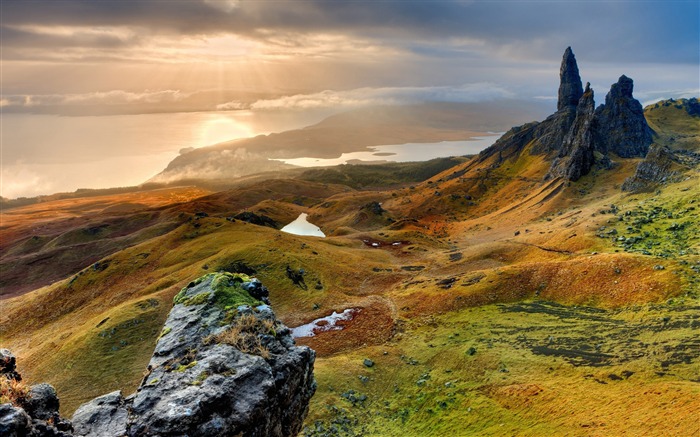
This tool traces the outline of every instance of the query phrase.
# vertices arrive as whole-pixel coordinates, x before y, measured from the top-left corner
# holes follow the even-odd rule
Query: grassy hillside
[[[644,109],[645,117],[649,125],[655,132],[655,141],[660,144],[665,145],[675,150],[683,149],[687,150],[700,151],[700,104],[696,98],[689,99],[671,99],[658,102],[648,106]]]
[[[275,313],[291,327],[346,309],[356,310],[343,329],[297,340],[317,350],[316,375],[319,384],[307,421],[306,435],[543,435],[690,435],[697,430],[699,364],[697,311],[700,307],[700,230],[695,219],[700,195],[700,171],[688,167],[679,182],[664,184],[655,193],[625,194],[618,187],[634,172],[639,159],[621,159],[613,171],[598,168],[575,183],[542,180],[550,163],[526,149],[506,158],[438,160],[423,164],[357,166],[312,170],[283,179],[255,180],[224,192],[170,190],[44,203],[3,212],[1,259],[15,297],[1,296],[0,344],[16,353],[22,374],[30,382],[48,381],[57,387],[65,414],[93,396],[118,389],[128,393],[137,386],[175,294],[190,281],[208,272],[241,270],[258,277],[270,290]],[[267,216],[283,225],[305,212],[329,237],[300,237],[232,218],[242,210]],[[303,282],[293,283],[286,270],[304,271]]]

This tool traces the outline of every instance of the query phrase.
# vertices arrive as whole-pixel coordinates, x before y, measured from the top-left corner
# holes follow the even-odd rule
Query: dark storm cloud
[[[263,40],[278,32],[306,34],[313,33],[336,33],[377,41],[381,44],[402,48],[421,56],[449,56],[460,47],[460,39],[472,40],[471,48],[512,58],[550,58],[552,52],[559,53],[565,45],[585,46],[588,61],[698,63],[699,6],[697,1],[452,1],[228,1],[150,0],[140,1],[118,0],[62,1],[2,0],[3,47],[45,46],[44,39],[31,30],[38,26],[103,26],[135,28],[142,34],[204,35],[230,33]],[[138,44],[139,38],[128,39],[113,37],[53,40],[53,46],[64,44],[98,48],[111,44],[120,45]],[[438,48],[422,43],[443,42]]]

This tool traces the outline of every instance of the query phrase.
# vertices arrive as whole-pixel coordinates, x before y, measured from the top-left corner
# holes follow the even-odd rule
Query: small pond
[[[304,213],[301,213],[298,218],[281,229],[281,231],[292,234],[303,236],[309,236],[326,237],[319,227],[307,221],[308,214]]]

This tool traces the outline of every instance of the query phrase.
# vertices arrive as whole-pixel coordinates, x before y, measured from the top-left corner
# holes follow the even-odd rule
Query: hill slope
[[[35,206],[12,210],[16,224],[1,231],[13,236],[2,249],[3,259],[42,256],[51,244],[59,255],[79,251],[84,237],[108,253],[74,271],[48,261],[39,271],[23,264],[31,290],[1,301],[0,342],[14,351],[27,381],[48,381],[56,386],[67,414],[85,400],[117,388],[130,393],[139,383],[176,292],[205,272],[238,271],[259,277],[267,286],[277,315],[292,328],[317,321],[315,333],[296,340],[315,349],[318,390],[311,404],[305,435],[444,435],[450,433],[541,435],[690,435],[697,430],[699,356],[697,311],[700,307],[700,231],[696,210],[700,195],[700,165],[692,160],[677,168],[681,177],[660,182],[653,191],[630,194],[619,188],[645,158],[610,154],[616,163],[611,168],[599,150],[589,171],[574,181],[559,177],[546,179],[572,127],[567,108],[544,121],[514,129],[493,148],[417,183],[387,178],[385,169],[376,171],[390,186],[359,189],[357,181],[372,169],[331,169],[254,183],[218,193],[200,193],[185,201],[147,204],[136,212],[133,197],[111,197],[108,205],[74,211],[69,203],[44,204],[55,216],[33,214]],[[233,217],[245,211],[285,224],[304,212],[328,237],[300,237]],[[130,239],[120,239],[110,211],[133,225]],[[319,320],[335,312],[347,315],[331,330]],[[692,126],[692,115],[685,113],[675,126]],[[40,288],[43,273],[59,279]],[[78,231],[109,224],[91,236]],[[22,286],[19,272],[10,286]]]

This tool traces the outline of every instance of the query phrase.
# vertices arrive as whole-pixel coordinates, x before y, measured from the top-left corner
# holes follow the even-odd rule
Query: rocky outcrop
[[[494,145],[481,152],[478,158],[480,162],[498,156],[493,165],[498,166],[503,160],[516,157],[527,148],[532,155],[546,155],[552,158],[552,164],[544,179],[562,178],[573,182],[591,171],[595,163],[598,168],[609,169],[615,166],[606,153],[614,153],[623,158],[645,156],[652,141],[652,132],[647,123],[640,103],[632,97],[633,81],[623,75],[606,96],[606,103],[596,109],[592,91],[589,85],[583,90],[576,60],[570,46],[564,53],[560,69],[560,82],[556,112],[540,123],[535,122],[514,128],[501,137]]]
[[[649,127],[645,118],[643,108],[639,101],[633,98],[633,80],[622,74],[617,83],[611,86],[610,92],[606,95],[605,103],[595,110],[596,125],[595,142],[597,150],[604,154],[611,152],[623,158],[644,157],[647,153],[652,142],[653,131]]]
[[[54,389],[51,385],[42,383],[28,387],[21,383],[22,378],[16,369],[16,360],[13,354],[7,349],[0,349],[0,383],[2,387],[0,394],[0,436],[23,436],[70,437],[72,429],[71,423],[59,415],[59,400]]]
[[[265,215],[259,215],[249,211],[245,211],[240,213],[228,219],[232,221],[234,219],[243,221],[260,226],[266,226],[275,229],[279,229],[279,225],[276,221]]]
[[[315,390],[313,375],[314,351],[306,347],[295,346],[289,329],[277,321],[270,307],[251,295],[264,288],[257,280],[242,274],[216,273],[207,275],[191,283],[175,297],[175,304],[166,322],[148,367],[148,373],[134,395],[124,398],[117,392],[96,399],[80,407],[72,418],[77,436],[104,437],[110,435],[149,436],[172,435],[207,436],[288,436],[298,434],[308,410],[308,403]]]
[[[0,407],[0,435],[30,435],[98,437],[141,436],[292,436],[298,434],[308,411],[309,401],[316,387],[313,377],[314,351],[307,347],[295,346],[289,329],[277,320],[271,308],[265,302],[268,290],[258,281],[246,275],[224,272],[208,274],[192,282],[178,294],[147,368],[147,373],[136,392],[126,398],[118,391],[97,398],[79,407],[72,419],[73,431],[31,434],[32,417],[48,417],[59,402],[54,390],[42,385],[32,388],[32,402],[24,409],[5,404]],[[41,394],[40,400],[34,397],[35,391]]]
[[[560,85],[558,93],[558,98],[557,111],[565,110],[567,106],[572,106],[576,107],[584,92],[576,60],[570,46],[566,48],[560,68]]]
[[[535,122],[513,128],[505,134],[493,145],[480,153],[479,159],[484,160],[497,153],[499,157],[499,164],[502,159],[507,159],[520,153],[526,145],[531,144],[530,154],[558,154],[567,135],[576,117],[578,102],[583,94],[583,90],[576,60],[569,46],[564,53],[560,69],[560,84],[557,111],[541,122]]]
[[[576,117],[572,126],[564,141],[563,146],[558,157],[555,158],[547,175],[544,180],[561,177],[574,182],[589,172],[594,163],[593,120],[595,107],[593,91],[588,83],[577,107]]]
[[[661,184],[674,181],[682,174],[675,169],[679,166],[679,161],[672,151],[666,147],[654,144],[651,147],[644,160],[638,165],[634,175],[626,179],[621,188],[623,191],[634,192],[638,192],[651,191]]]

